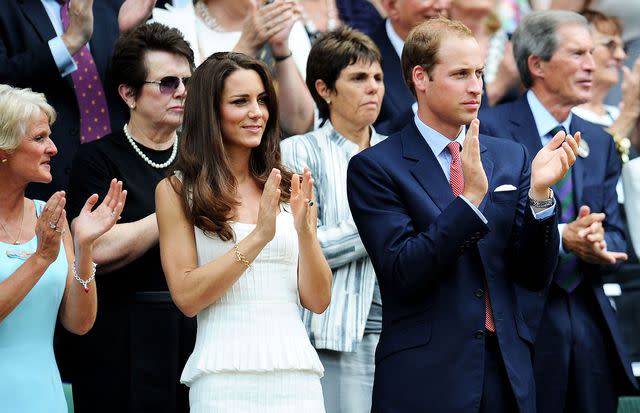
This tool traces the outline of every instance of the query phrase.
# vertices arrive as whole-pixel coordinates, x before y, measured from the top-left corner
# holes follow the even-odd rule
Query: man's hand
[[[471,123],[465,137],[464,146],[461,157],[461,163],[464,179],[464,187],[462,195],[478,208],[488,190],[488,181],[481,161],[479,143],[479,119],[474,119]]]
[[[534,199],[539,200],[547,199],[549,193],[548,189],[562,178],[568,171],[575,161],[578,151],[578,147],[580,140],[580,132],[575,133],[575,138],[561,131],[556,134],[549,143],[538,152],[532,162],[531,179],[531,194]]]
[[[69,9],[69,25],[67,29],[61,37],[70,54],[73,55],[90,40],[93,30],[93,13],[92,8],[93,4],[93,0],[70,0],[68,5]]]
[[[578,217],[572,222],[567,224],[564,229],[562,234],[563,246],[565,250],[572,252],[581,259],[589,263],[596,264],[614,264],[619,260],[623,261],[627,259],[627,254],[622,252],[611,252],[606,250],[606,242],[604,238],[604,228],[602,224],[606,216],[604,213],[590,213],[590,208],[584,205],[580,207]]]
[[[157,0],[126,0],[119,9],[118,19],[119,29],[121,33],[125,33],[141,24],[145,22],[151,14]]]

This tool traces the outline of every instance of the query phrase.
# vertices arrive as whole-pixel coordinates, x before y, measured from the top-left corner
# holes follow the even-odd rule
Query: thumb
[[[83,208],[83,212],[91,212],[93,208],[97,202],[99,198],[98,194],[92,194],[87,200]]]
[[[578,217],[578,218],[582,218],[590,214],[590,207],[586,205],[582,205],[579,210]]]

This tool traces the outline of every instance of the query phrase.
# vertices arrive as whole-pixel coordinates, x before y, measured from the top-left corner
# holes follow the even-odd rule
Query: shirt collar
[[[392,26],[390,19],[386,18],[385,25],[387,35],[391,44],[395,50],[399,58],[401,58],[402,52],[404,46],[404,42],[395,31]]]
[[[447,147],[451,140],[427,125],[416,115],[414,121],[419,131],[429,146],[436,157],[440,155]],[[455,140],[460,144],[461,148],[464,146],[464,141],[466,132],[466,128],[463,124]]]
[[[543,105],[532,90],[528,90],[526,97],[533,115],[536,126],[540,137],[544,137],[554,128],[559,124],[563,126],[568,134],[570,131],[570,124],[572,119],[572,115],[571,111],[564,121],[558,121]]]
[[[324,124],[319,130],[320,130],[322,134],[344,146],[356,151],[356,153],[359,149],[358,145],[343,136],[334,128],[329,119],[327,119]],[[378,134],[375,130],[373,126],[370,126],[371,133],[370,140],[370,146],[373,146],[386,138],[386,136]]]

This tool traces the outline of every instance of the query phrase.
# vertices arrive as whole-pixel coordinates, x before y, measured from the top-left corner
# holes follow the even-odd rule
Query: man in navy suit
[[[388,16],[370,35],[380,50],[382,58],[382,69],[384,74],[385,94],[378,118],[374,124],[377,132],[385,135],[389,135],[402,129],[414,116],[412,106],[415,102],[415,98],[404,82],[400,60],[404,41],[411,30],[427,19],[440,15],[447,16],[451,0],[384,0],[383,5]]]
[[[122,128],[127,113],[115,87],[110,87],[107,78],[107,69],[115,42],[120,32],[120,26],[124,30],[144,20],[149,14],[154,2],[149,0],[128,0],[123,5],[123,0],[83,0],[72,0],[69,7],[70,22],[68,28],[64,29],[60,15],[61,3],[57,0],[4,0],[0,9],[0,82],[23,88],[29,87],[35,91],[44,93],[48,101],[57,111],[57,120],[52,127],[52,138],[58,149],[58,154],[51,161],[52,184],[32,184],[27,192],[30,197],[46,200],[56,191],[66,189],[73,157],[80,145],[80,111],[70,74],[75,70],[72,55],[79,51],[87,42],[97,68],[107,101],[112,129]]]
[[[418,113],[402,131],[353,157],[348,168],[348,194],[354,220],[377,274],[383,302],[383,326],[377,351],[373,399],[373,412],[536,412],[534,383],[531,356],[532,338],[521,313],[517,310],[513,288],[515,284],[538,292],[549,283],[558,256],[555,204],[549,187],[563,176],[575,159],[578,139],[560,133],[537,154],[531,165],[524,146],[501,139],[478,135],[477,111],[480,105],[484,56],[472,33],[464,25],[441,17],[428,20],[413,30],[405,43],[401,67],[418,103]]]
[[[603,290],[602,275],[617,269],[616,262],[626,259],[626,254],[613,251],[626,251],[623,229],[619,214],[615,187],[620,174],[620,162],[612,138],[599,127],[571,114],[571,108],[589,100],[594,62],[591,55],[593,47],[587,21],[576,13],[556,10],[530,14],[522,22],[513,37],[514,53],[521,77],[528,91],[521,99],[481,113],[481,131],[496,136],[503,136],[524,144],[530,154],[536,153],[551,136],[550,131],[559,126],[572,133],[581,132],[582,139],[579,156],[567,177],[557,184],[555,190],[560,206],[558,230],[561,236],[559,264],[549,289],[545,307],[545,297],[519,290],[519,303],[532,330],[539,330],[536,340],[534,365],[539,411],[547,413],[564,412],[616,412],[618,394],[632,389],[636,384],[612,307]]]

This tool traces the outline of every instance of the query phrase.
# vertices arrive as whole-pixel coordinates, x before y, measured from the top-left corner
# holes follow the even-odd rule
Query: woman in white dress
[[[324,312],[330,302],[331,272],[316,237],[317,208],[314,204],[311,173],[307,168],[301,177],[284,169],[280,160],[277,99],[268,70],[259,60],[238,53],[224,52],[212,55],[193,73],[186,102],[181,145],[173,176],[160,182],[155,192],[162,262],[171,294],[176,304],[186,315],[199,317],[195,348],[183,372],[181,381],[190,387],[190,412],[324,412],[320,379],[324,369],[310,343],[299,315],[299,304],[316,313]]]

